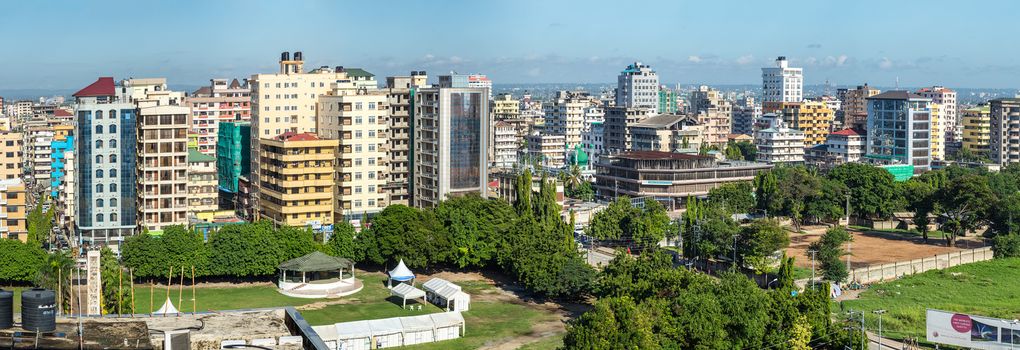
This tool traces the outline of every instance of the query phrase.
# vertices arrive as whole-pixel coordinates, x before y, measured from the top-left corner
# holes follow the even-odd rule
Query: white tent
[[[470,300],[470,295],[462,291],[458,291],[453,297],[451,301],[452,310],[448,306],[447,311],[454,311],[460,312],[469,310]]]
[[[464,330],[465,324],[463,316],[458,312],[447,312],[443,313],[430,314],[429,316],[432,320],[436,331],[436,341],[438,341],[459,338]]]
[[[372,331],[376,347],[376,349],[381,348],[402,346],[403,341],[403,328],[399,318],[387,318],[385,319],[377,319],[368,321]]]
[[[402,307],[406,307],[406,300],[411,299],[425,298],[426,294],[425,292],[419,289],[407,284],[399,284],[399,285],[391,289],[391,295],[400,297],[403,301]]]
[[[338,323],[334,325],[337,345],[337,348],[348,350],[367,350],[372,349],[372,339],[373,333],[368,321],[352,321],[354,322]],[[323,337],[324,340],[329,340],[329,338]]]
[[[388,285],[393,279],[399,282],[412,281],[411,283],[413,286],[413,281],[415,277],[414,273],[409,269],[401,259],[398,264],[393,270],[389,271],[389,276]]]
[[[429,315],[419,315],[421,316],[401,317],[399,319],[403,327],[404,334],[403,335],[404,346],[426,343],[435,341],[434,327],[434,323]]]
[[[423,284],[422,287],[426,291],[428,300],[449,311],[466,311],[470,300],[470,296],[463,292],[460,286],[440,278],[433,278]]]
[[[153,313],[155,315],[165,315],[172,314],[176,315],[180,313],[177,308],[173,305],[171,300],[168,297],[164,304],[160,309]]]

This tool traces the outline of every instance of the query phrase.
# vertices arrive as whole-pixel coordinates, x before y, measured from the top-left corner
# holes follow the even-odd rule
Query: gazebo
[[[411,281],[410,285],[411,284],[413,287],[415,276],[411,270],[407,268],[405,264],[401,259],[396,267],[388,272],[389,276],[388,282],[388,287],[392,288],[391,281],[395,281],[402,282]]]
[[[363,289],[363,284],[354,277],[354,264],[349,259],[331,256],[318,251],[283,262],[278,267],[280,271],[279,286],[281,293],[290,296],[308,298],[338,297],[352,294]]]

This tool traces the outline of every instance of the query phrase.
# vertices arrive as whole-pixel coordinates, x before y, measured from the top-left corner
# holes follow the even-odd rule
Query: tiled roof
[[[345,70],[348,76],[355,77],[374,77],[374,74],[371,73],[363,69],[359,68],[346,68]]]
[[[274,138],[281,141],[310,141],[319,140],[319,138],[313,133],[308,132],[304,133],[297,133],[290,131],[288,131]]]
[[[200,96],[207,95],[211,94],[211,88],[207,86],[203,86],[196,90],[191,94],[194,96]]]
[[[849,129],[845,129],[831,133],[835,135],[846,136],[857,136],[861,135],[861,133],[851,128],[847,128]]]
[[[62,117],[66,117],[73,116],[73,114],[72,113],[68,111],[63,109],[58,108],[54,110],[54,116]]]
[[[116,94],[116,86],[113,77],[100,77],[97,81],[73,94],[74,97],[83,97],[106,96],[111,96]]]

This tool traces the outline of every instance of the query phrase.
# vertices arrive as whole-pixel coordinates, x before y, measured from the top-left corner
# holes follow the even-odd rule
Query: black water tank
[[[39,332],[53,332],[56,328],[56,316],[55,293],[50,290],[36,288],[22,292],[22,328],[28,331]]]
[[[7,329],[13,327],[13,298],[14,294],[12,291],[8,291],[0,289],[0,329]]]
[[[290,53],[288,52],[282,52],[281,55],[281,61],[289,61],[290,59]]]
[[[303,60],[303,56],[301,51],[298,51],[294,53],[294,60],[297,61],[301,61]]]

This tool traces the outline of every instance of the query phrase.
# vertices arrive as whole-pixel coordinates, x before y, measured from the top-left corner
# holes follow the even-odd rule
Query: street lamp
[[[879,347],[881,350],[883,337],[882,332],[882,315],[887,311],[884,309],[880,309],[878,310],[874,310],[873,313],[877,314],[879,319],[879,332],[878,341]]]
[[[1020,325],[1020,320],[1016,319],[1012,319],[1014,320],[1000,320],[1003,322],[1010,325],[1010,328],[1008,329],[1010,337],[1010,349],[1012,350],[1014,349],[1015,341],[1015,335],[1014,331],[1017,331],[1016,327],[1019,323]]]
[[[808,250],[807,253],[811,254],[812,264],[812,271],[811,284],[813,288],[815,284],[815,277],[816,279],[815,272],[815,254],[818,252],[815,250]]]

